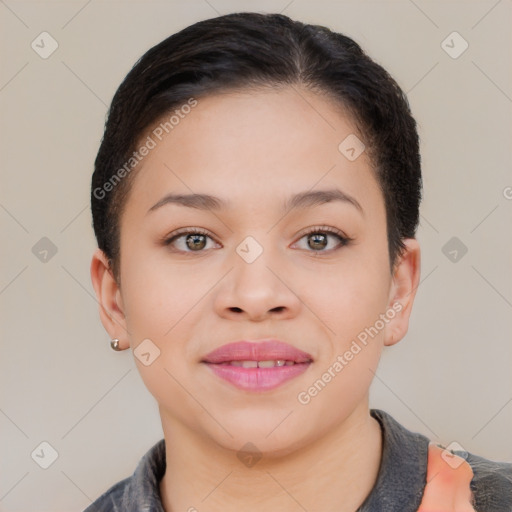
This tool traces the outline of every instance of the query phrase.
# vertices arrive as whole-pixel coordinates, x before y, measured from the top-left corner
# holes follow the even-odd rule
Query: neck
[[[244,467],[236,457],[236,453],[219,446],[181,424],[164,417],[163,423],[166,446],[166,472],[160,483],[160,492],[165,512],[189,511],[214,512],[248,511],[279,510],[285,512],[302,512],[306,510],[321,510],[327,512],[354,512],[369,494],[376,481],[381,460],[382,442],[380,425],[369,413],[366,403],[364,408],[357,410],[339,426],[313,443],[284,457],[275,458],[263,456],[261,460],[251,467]]]

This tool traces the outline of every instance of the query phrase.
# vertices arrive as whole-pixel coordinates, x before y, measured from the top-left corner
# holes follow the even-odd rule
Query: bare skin
[[[380,425],[369,415],[368,392],[383,348],[401,340],[406,333],[420,273],[420,247],[415,239],[406,240],[406,249],[391,272],[389,259],[384,199],[365,153],[351,162],[337,148],[349,134],[358,134],[353,122],[327,99],[296,87],[281,90],[222,94],[199,99],[196,107],[144,159],[135,179],[121,221],[121,279],[116,284],[104,254],[98,248],[92,259],[91,276],[99,302],[101,319],[111,338],[120,338],[120,347],[134,349],[147,338],[160,350],[160,355],[148,367],[135,358],[142,380],[158,402],[166,445],[166,472],[159,485],[166,512],[298,511],[354,512],[369,494],[377,479],[382,449]],[[262,392],[243,391],[216,376],[201,360],[211,351],[231,341],[277,338],[313,355],[313,362],[304,373],[273,390]],[[357,336],[398,303],[393,316],[322,390],[305,403],[298,400],[348,349]],[[333,201],[286,212],[283,202],[296,193],[338,188],[359,203],[361,210],[350,201]],[[207,193],[232,203],[220,209],[199,210],[169,203],[148,213],[149,209],[168,194]],[[186,245],[187,233],[168,246],[162,241],[171,238],[180,227],[207,230],[204,247],[198,250]],[[329,226],[353,240],[343,245],[335,235],[316,229],[327,236],[328,246],[319,249],[305,229]],[[235,250],[248,235],[254,238],[264,251],[249,264]],[[249,441],[262,458],[250,468],[236,456]]]

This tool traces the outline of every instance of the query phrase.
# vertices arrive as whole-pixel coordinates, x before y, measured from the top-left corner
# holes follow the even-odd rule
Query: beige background
[[[95,247],[89,207],[90,179],[107,107],[117,86],[139,56],[170,34],[198,20],[238,10],[276,11],[307,22],[327,25],[354,38],[394,76],[407,93],[421,132],[425,193],[419,237],[423,250],[422,279],[407,338],[385,352],[372,388],[372,406],[386,410],[407,427],[445,444],[455,441],[469,451],[494,459],[512,461],[512,343],[511,230],[512,210],[511,139],[512,84],[511,1],[305,1],[301,0],[245,1],[212,0],[168,1],[36,1],[0,1],[2,64],[0,72],[1,154],[0,220],[3,234],[0,282],[1,332],[0,414],[1,452],[0,511],[81,511],[111,485],[132,474],[139,459],[162,435],[156,403],[141,381],[130,352],[114,353],[100,322],[89,274],[90,257]],[[30,46],[42,31],[48,31],[60,46],[48,59],[42,59]],[[45,440],[59,453],[49,469],[42,469],[30,455]],[[469,48],[455,60],[440,45],[455,30],[469,43]],[[42,237],[50,239],[58,251],[43,263],[31,250]],[[467,247],[467,253],[453,262],[441,250],[453,236]]]

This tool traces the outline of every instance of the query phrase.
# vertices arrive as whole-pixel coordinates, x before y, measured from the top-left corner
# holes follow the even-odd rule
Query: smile
[[[255,343],[246,341],[241,341],[225,345],[208,354],[201,362],[207,365],[215,375],[230,383],[239,389],[256,392],[271,390],[304,373],[312,362],[312,356],[286,343],[275,340],[266,340]]]

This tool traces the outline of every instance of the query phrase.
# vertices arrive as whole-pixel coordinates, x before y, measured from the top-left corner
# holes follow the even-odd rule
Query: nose
[[[290,265],[286,265],[283,256],[279,256],[277,251],[262,247],[260,254],[254,259],[245,257],[243,243],[229,261],[233,263],[231,270],[221,282],[215,298],[215,309],[220,316],[233,320],[251,320],[255,322],[261,322],[271,318],[288,319],[297,315],[302,304],[298,294],[299,290],[294,289]]]

